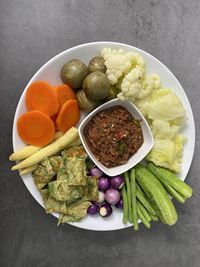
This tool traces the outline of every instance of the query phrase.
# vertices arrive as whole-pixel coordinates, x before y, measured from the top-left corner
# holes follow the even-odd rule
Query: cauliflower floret
[[[133,69],[126,75],[121,84],[121,92],[118,97],[121,99],[128,99],[132,101],[134,101],[137,95],[140,91],[142,87],[142,84],[141,79],[144,73],[144,70],[137,67]]]
[[[161,88],[161,84],[160,77],[156,74],[151,74],[153,75],[149,75],[144,79],[143,79],[142,83],[142,87],[140,91],[138,93],[136,97],[141,99],[142,98],[146,97],[148,95],[154,90],[160,89]]]
[[[106,72],[107,76],[110,81],[111,85],[116,84],[118,83],[119,79],[129,72],[132,68],[137,67],[145,70],[145,62],[143,58],[139,55],[133,52],[130,52],[126,53],[123,49],[113,50],[110,48],[104,48],[101,53],[102,57],[104,58],[105,62],[104,62],[107,69]]]

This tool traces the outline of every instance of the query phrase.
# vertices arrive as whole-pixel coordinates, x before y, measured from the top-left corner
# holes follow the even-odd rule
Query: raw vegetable
[[[90,175],[95,176],[99,178],[103,176],[103,173],[99,168],[95,167],[90,170]]]
[[[144,206],[138,201],[137,200],[137,204],[142,212],[147,221],[150,222],[151,220],[151,218]]]
[[[79,90],[76,95],[77,101],[80,108],[85,111],[88,112],[92,111],[93,109],[97,107],[100,103],[99,101],[92,100],[87,98],[83,89],[81,90]]]
[[[61,137],[64,133],[61,131],[56,131],[54,136],[54,140],[56,140]]]
[[[110,182],[113,188],[116,189],[121,189],[124,184],[124,177],[122,176],[114,176],[116,177],[112,177],[110,180]]]
[[[89,73],[93,72],[98,71],[105,73],[106,72],[106,68],[104,63],[104,59],[101,57],[95,57],[91,59],[88,66],[88,71]]]
[[[129,177],[129,173],[127,172],[125,172],[124,175],[126,187],[127,192],[128,208],[128,218],[130,223],[134,222],[133,221],[132,214],[131,195],[131,189]]]
[[[40,111],[31,111],[25,113],[18,118],[17,123],[17,127],[18,133],[22,140],[27,144],[29,144],[35,146],[44,146],[48,144],[53,140],[55,132],[54,124],[53,123],[49,116]]]
[[[37,169],[38,165],[36,164],[27,168],[25,168],[19,171],[21,172],[18,174],[23,175],[24,175],[33,171],[36,169]]]
[[[11,154],[11,157],[10,155],[9,160],[14,161],[21,160],[27,158],[32,155],[36,152],[41,149],[41,147],[28,145],[21,149]],[[64,133],[60,131],[56,131],[54,136],[54,140],[56,140],[62,136],[63,134]],[[71,145],[72,146],[80,145],[81,143],[79,136]],[[25,174],[24,171],[28,172],[30,171],[22,170],[23,172],[23,174]],[[21,175],[21,172],[20,173]]]
[[[110,182],[108,178],[106,177],[100,177],[99,182],[99,190],[101,191],[105,191],[110,188]]]
[[[192,188],[188,185],[182,181],[174,174],[168,170],[161,167],[158,167],[151,163],[149,163],[147,167],[149,171],[151,171],[160,181],[164,181],[165,182],[175,189],[177,191],[184,197],[186,198],[190,198],[192,195]]]
[[[104,202],[105,198],[105,196],[103,192],[99,191],[98,194],[98,201],[96,202],[100,203]]]
[[[110,48],[104,48],[101,53],[101,54],[104,59],[106,68],[107,68],[106,73],[109,79],[111,84],[117,84],[120,78],[126,74],[130,71],[135,67],[136,67],[137,65],[138,69],[145,70],[145,64],[144,60],[140,55],[133,52],[126,52],[122,49],[114,50]]]
[[[167,192],[177,200],[178,202],[183,203],[185,202],[185,198],[180,194],[170,185],[164,181],[161,180],[157,177],[163,185]]]
[[[57,117],[56,122],[58,129],[62,131],[62,132],[66,132],[68,129],[77,124],[80,118],[80,110],[78,106],[77,101],[73,99],[66,101],[62,106],[59,112]]]
[[[150,213],[149,212],[149,216],[150,216],[152,221],[157,222],[158,221],[158,217],[153,215]]]
[[[118,203],[120,199],[120,194],[118,190],[111,188],[107,190],[105,194],[105,198],[108,203],[114,205]]]
[[[26,92],[25,99],[26,106],[28,110],[28,111],[37,110],[45,113],[50,116],[52,116],[57,113],[59,106],[58,100],[54,87],[48,83],[43,81],[39,81],[37,82],[33,82],[28,88]]]
[[[110,86],[110,84],[106,74],[105,74],[101,72],[97,71],[92,73],[91,73],[88,75],[86,77],[83,82],[82,86],[85,93],[86,97],[92,100],[101,100],[107,97],[109,92]]]
[[[113,85],[109,87],[111,88],[110,89],[108,95],[104,100],[105,101],[109,101],[117,97],[117,96],[120,91],[117,87],[118,86]]]
[[[60,107],[68,100],[72,99],[76,99],[75,95],[73,91],[69,85],[65,84],[62,84],[55,87],[55,88],[59,103]]]
[[[30,156],[39,150],[40,150],[40,147],[36,146],[32,146],[31,145],[27,146],[15,152],[10,155],[9,160],[14,161],[21,160],[26,158]]]
[[[154,138],[159,139],[171,139],[175,137],[178,133],[181,125],[174,125],[169,123],[171,122],[167,121],[159,120],[153,120],[152,123],[151,128],[152,126],[152,131]]]
[[[81,61],[77,59],[73,59],[71,60],[65,64],[63,66],[61,70],[61,78],[63,82],[64,83],[68,84],[71,88],[76,89],[82,88],[81,87],[82,83],[88,72],[87,70],[87,66]]]
[[[156,210],[155,209],[152,205],[148,198],[145,195],[137,183],[136,184],[136,195],[138,199],[143,205],[147,210],[150,213],[148,214],[152,214],[154,216],[158,215],[157,214]]]
[[[115,206],[120,209],[123,209],[123,202],[122,197],[120,200]]]
[[[139,202],[137,202],[137,210],[138,216],[146,227],[149,229],[150,228],[150,224],[143,213],[143,212],[140,205],[139,206]]]
[[[131,189],[131,196],[132,204],[131,202],[132,206],[133,222],[133,224],[134,230],[138,230],[138,222],[137,209],[136,205],[137,207],[136,200],[136,185],[135,170],[133,167],[130,172]]]
[[[101,205],[100,210],[99,212],[102,217],[109,217],[112,213],[112,209],[111,205],[107,204],[109,203],[104,203],[106,204]]]
[[[123,187],[122,186],[122,191],[120,192],[122,192],[123,208],[123,224],[126,224],[127,223],[128,215],[128,201],[127,194],[125,186],[125,183]]]
[[[88,214],[93,215],[97,214],[99,211],[99,206],[98,205],[93,203],[94,204],[92,204],[88,207],[87,212]]]
[[[162,185],[151,172],[149,172],[146,168],[141,165],[137,165],[136,168],[136,178],[138,183],[145,192],[152,203],[155,207],[160,218],[163,222],[171,226],[172,225],[176,223],[177,219],[177,214],[174,206],[168,195]]]
[[[177,118],[182,117],[185,115],[185,110],[181,102],[174,92],[172,90],[168,89],[161,89],[155,91],[152,96],[152,100],[150,105],[149,108],[148,114],[148,118],[155,120],[161,120],[168,121],[173,120]]]
[[[15,170],[29,167],[38,163],[43,159],[46,157],[49,157],[56,154],[57,153],[71,144],[78,136],[78,132],[76,128],[72,127],[65,133],[65,134],[55,141],[49,145],[41,149],[35,153],[18,164],[12,167],[12,170]]]
[[[56,123],[57,116],[58,114],[57,113],[55,114],[52,116],[51,115],[51,119],[54,124],[55,129],[56,131],[59,130],[57,126]],[[61,131],[59,131],[59,132],[60,132]]]
[[[185,142],[185,138],[181,135],[179,133],[176,138],[172,140],[170,139],[154,139],[154,145],[152,149],[146,158],[149,162],[150,161],[159,166],[161,166],[177,172],[181,171],[182,154],[183,146]]]

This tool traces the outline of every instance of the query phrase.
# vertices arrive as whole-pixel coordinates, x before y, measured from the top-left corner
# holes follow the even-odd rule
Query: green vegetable
[[[159,177],[159,179],[167,183],[177,191],[183,196],[186,198],[188,198],[192,196],[192,188],[188,185],[182,181],[174,174],[168,170],[161,167],[158,167],[153,164],[154,163],[149,163],[147,167],[149,171],[150,171],[157,177]]]
[[[135,170],[133,167],[130,172],[131,188],[132,205],[132,209],[133,221],[134,230],[138,230],[138,222],[137,209],[136,205],[137,207],[136,200],[136,185]]]
[[[179,134],[175,137],[177,138],[169,139],[162,139],[154,138],[154,145],[152,149],[146,158],[147,160],[152,162],[158,166],[161,166],[177,172],[179,172],[181,167],[181,163],[183,148],[183,146],[185,142],[185,138],[183,135]]]
[[[108,101],[113,99],[117,97],[118,93],[120,93],[120,90],[115,86],[117,85],[111,85],[110,88],[108,95],[105,99],[105,101]]]
[[[150,224],[146,218],[145,217],[139,205],[138,206],[138,201],[137,203],[137,210],[138,216],[146,227],[149,228],[150,228]]]
[[[108,78],[104,73],[97,71],[96,72],[90,73],[84,80],[82,86],[85,93],[86,97],[92,100],[102,100],[108,96],[110,85]]]
[[[182,117],[185,115],[185,110],[180,100],[177,96],[172,90],[168,89],[162,89],[158,90],[155,90],[152,95],[152,100],[150,106],[149,105],[148,118],[149,118],[153,120],[161,120],[168,121],[173,120],[177,118]]]
[[[81,88],[82,83],[88,72],[87,67],[84,63],[77,59],[73,59],[71,60],[65,64],[63,66],[61,70],[61,77],[62,81],[70,86],[74,89],[78,89]]]
[[[76,97],[79,107],[83,110],[87,112],[89,112],[96,108],[96,107],[101,104],[100,103],[99,101],[92,100],[87,98],[84,91],[83,90],[79,90],[76,94]]]
[[[147,221],[150,222],[151,220],[151,218],[144,206],[138,201],[137,200],[137,204],[141,210]]]
[[[157,215],[157,213],[155,209],[152,205],[149,200],[145,195],[137,183],[136,184],[136,194],[138,199],[143,205],[147,210],[149,213],[155,216]]]
[[[95,57],[91,59],[88,66],[88,71],[89,73],[93,72],[98,71],[105,73],[106,72],[106,68],[104,63],[104,59],[101,57]]]
[[[159,216],[161,220],[165,223],[169,225],[173,225],[176,223],[177,219],[177,213],[175,208],[167,193],[164,188],[160,182],[151,172],[141,165],[137,165],[136,168],[136,175],[137,181],[138,183],[147,195],[150,200],[156,209]]]
[[[153,215],[149,213],[149,217],[150,216],[152,221],[157,222],[158,221],[158,217],[157,216],[153,216]]]
[[[127,223],[128,215],[128,201],[127,194],[125,186],[125,183],[122,188],[122,192],[123,206],[123,224],[126,224]]]
[[[124,174],[125,182],[127,190],[128,207],[128,218],[130,223],[134,222],[133,221],[132,214],[132,208],[131,201],[132,203],[131,198],[131,187],[130,183],[129,176],[128,172],[125,172]]]
[[[164,187],[170,195],[174,197],[175,199],[181,203],[184,203],[185,202],[185,198],[180,194],[170,185],[163,181],[162,181],[157,177],[163,185]]]

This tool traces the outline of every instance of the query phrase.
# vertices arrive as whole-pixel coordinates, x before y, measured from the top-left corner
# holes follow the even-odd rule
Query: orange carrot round
[[[32,111],[24,113],[22,116],[21,115],[17,121],[17,125],[18,133],[22,140],[27,144],[33,145],[36,146],[44,146],[48,144],[53,140],[55,132],[54,124],[53,123],[49,116],[40,111]]]
[[[59,112],[56,120],[56,124],[59,130],[63,131],[61,132],[66,132],[68,129],[77,124],[80,118],[80,110],[78,106],[77,101],[73,99],[66,101],[62,106]]]
[[[72,89],[69,85],[65,84],[60,84],[62,85],[59,85],[55,87],[59,103],[60,107],[61,106],[68,100],[72,99],[76,99],[75,95]]]
[[[55,130],[58,130],[56,122],[57,116],[59,114],[53,114],[55,115],[51,116],[51,120],[52,120],[54,124]]]
[[[58,112],[59,106],[57,95],[53,86],[46,82],[42,81],[37,81],[39,82],[33,82],[28,88],[26,92],[25,100],[27,108],[30,111],[34,110],[38,110],[43,112],[50,116],[52,116]]]

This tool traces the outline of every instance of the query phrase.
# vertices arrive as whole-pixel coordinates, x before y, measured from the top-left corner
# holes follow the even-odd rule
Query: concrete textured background
[[[194,0],[134,0],[58,0],[42,0],[0,0],[0,87],[1,101],[0,108],[1,122],[0,139],[1,143],[0,150],[0,212],[0,266],[32,267],[59,266],[81,267],[100,266],[134,266],[163,267],[167,266],[180,267],[185,266],[196,267],[200,266],[200,193],[200,166],[199,162],[200,144],[199,135],[200,123],[199,119],[200,83],[200,0]],[[172,229],[157,222],[149,231],[142,226],[136,234],[131,228],[113,232],[95,232],[83,230],[67,225],[56,228],[56,219],[52,216],[45,215],[44,210],[39,206],[26,189],[18,174],[10,171],[11,165],[8,161],[8,157],[12,150],[12,142],[11,138],[13,117],[20,96],[25,86],[34,73],[48,60],[58,53],[75,45],[98,40],[116,41],[130,44],[145,50],[161,60],[178,78],[186,92],[191,103],[195,118],[197,134],[195,156],[187,180],[194,190],[194,196],[184,205],[176,204],[179,215],[179,221]]]

